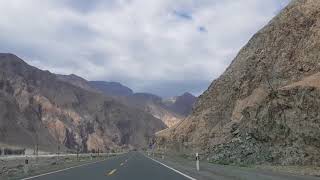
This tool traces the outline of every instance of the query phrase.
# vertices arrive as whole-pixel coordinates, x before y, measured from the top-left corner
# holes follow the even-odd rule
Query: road
[[[156,160],[148,157],[138,152],[128,152],[130,153],[123,154],[98,162],[80,166],[55,172],[40,176],[23,179],[24,180],[71,180],[197,180],[273,180],[319,180],[319,177],[299,176],[291,174],[279,173],[268,171],[253,169],[247,169],[230,166],[225,166],[202,163],[200,172],[197,172],[194,167],[194,162],[182,161],[179,162],[179,158],[173,161],[164,161],[160,159]]]
[[[190,179],[160,164],[137,152],[132,152],[121,155],[99,162],[74,168],[61,171],[37,177],[30,178],[26,178],[25,180],[29,179],[36,180],[94,180],[151,180],[190,180]]]

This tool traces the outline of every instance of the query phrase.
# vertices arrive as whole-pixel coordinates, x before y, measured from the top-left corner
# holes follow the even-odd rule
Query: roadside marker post
[[[79,150],[77,148],[76,157],[77,161],[79,161]]]
[[[26,157],[24,167],[24,173],[27,174],[28,174],[29,169],[28,165],[29,167],[29,162],[28,157]]]
[[[196,167],[197,171],[201,171],[200,170],[199,159],[200,161],[199,153],[196,153]]]
[[[58,145],[58,149],[56,161],[57,165],[59,163],[60,155],[60,145]]]

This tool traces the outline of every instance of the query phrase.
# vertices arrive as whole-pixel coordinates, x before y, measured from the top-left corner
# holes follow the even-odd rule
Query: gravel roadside
[[[320,180],[320,177],[312,176],[307,176],[297,175],[292,173],[288,173],[288,170],[285,168],[280,169],[275,167],[271,168],[271,166],[268,168],[264,166],[252,167],[241,167],[224,165],[220,165],[214,164],[204,161],[200,161],[200,169],[199,173],[196,169],[196,164],[194,160],[189,159],[182,157],[171,157],[165,156],[163,160],[160,155],[155,155],[153,158],[186,174],[199,180]]]

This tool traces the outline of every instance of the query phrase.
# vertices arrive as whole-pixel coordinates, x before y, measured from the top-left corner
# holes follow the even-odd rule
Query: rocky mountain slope
[[[320,0],[294,0],[277,16],[265,27],[252,37],[246,46],[242,48],[238,55],[224,73],[212,83],[206,92],[200,96],[192,115],[173,128],[158,134],[159,143],[170,145],[173,149],[188,153],[198,151],[204,153],[214,162],[243,164],[266,163],[271,163],[287,165],[320,165],[320,50]]]
[[[15,145],[22,147],[32,147],[39,143],[41,150],[50,151],[56,151],[58,144],[64,149],[75,149],[79,148],[82,151],[102,149],[103,150],[113,149],[128,145],[141,147],[147,145],[150,137],[156,132],[167,127],[162,122],[162,121],[140,110],[130,108],[106,96],[80,88],[62,80],[56,75],[49,72],[40,70],[29,65],[14,55],[10,54],[0,54],[0,104],[1,108],[0,117],[0,142],[4,144]]]

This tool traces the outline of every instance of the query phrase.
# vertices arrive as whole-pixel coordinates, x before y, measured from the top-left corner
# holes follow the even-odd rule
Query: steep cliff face
[[[39,143],[41,148],[48,151],[47,145],[57,146],[58,144],[69,149],[79,149],[83,151],[100,149],[104,150],[116,148],[124,145],[143,146],[147,144],[149,138],[156,132],[166,127],[160,120],[142,111],[126,107],[113,99],[94,92],[91,92],[73,85],[60,79],[55,75],[47,71],[42,71],[28,65],[16,56],[9,54],[0,54],[0,88],[1,106],[5,108],[0,117],[0,129],[1,127],[0,141],[7,144],[22,146],[32,146]],[[14,131],[15,127],[22,131]]]
[[[239,53],[232,63],[222,75],[212,83],[208,89],[199,99],[192,115],[169,131],[159,134],[161,141],[171,142],[180,142],[186,152],[201,151],[209,156],[213,161],[229,163],[263,163],[320,165],[320,115],[319,110],[320,92],[319,83],[320,61],[320,2],[316,0],[295,0],[265,27],[255,35]]]

